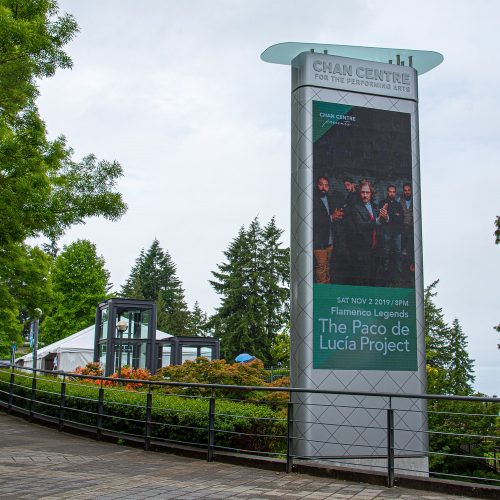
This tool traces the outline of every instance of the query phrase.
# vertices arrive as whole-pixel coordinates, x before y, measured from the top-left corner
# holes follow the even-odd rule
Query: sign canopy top
[[[293,42],[283,42],[268,47],[261,55],[261,59],[266,62],[280,64],[290,65],[293,59],[301,53],[306,52],[312,52],[365,60],[383,63],[389,63],[413,67],[420,75],[429,71],[438,66],[444,59],[442,54],[432,51],[405,49],[328,44]]]

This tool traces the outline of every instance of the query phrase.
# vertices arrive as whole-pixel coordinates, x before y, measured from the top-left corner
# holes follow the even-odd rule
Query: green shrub
[[[157,371],[155,379],[182,382],[192,382],[218,384],[246,385],[259,386],[264,385],[267,374],[262,362],[257,359],[247,363],[235,363],[229,364],[224,360],[213,360],[211,361],[204,357],[199,357],[192,361],[187,361],[180,365],[172,365],[164,367]]]
[[[437,454],[431,454],[429,462],[431,470],[436,473],[467,475],[479,477],[488,477],[490,471],[499,480],[500,474],[494,473],[483,458],[491,456],[498,445],[500,434],[500,418],[498,418],[498,404],[472,401],[448,400],[432,400],[428,405],[429,428],[431,432],[429,438],[429,452],[437,452]],[[451,455],[442,455],[444,453]]]
[[[248,363],[235,363],[229,364],[224,360],[216,360],[210,361],[202,356],[193,361],[187,361],[181,365],[172,365],[160,369],[152,379],[162,381],[189,383],[235,385],[257,387],[280,387],[289,386],[289,377],[272,383],[267,383],[269,376],[268,371],[264,369],[263,363],[258,358]],[[192,396],[209,396],[213,394],[220,398],[251,401],[260,401],[271,404],[274,409],[286,409],[285,403],[290,399],[287,392],[270,392],[254,390],[243,391],[239,389],[217,389],[194,387],[178,387],[166,386],[163,390],[170,394],[180,394]]]
[[[215,423],[216,433],[216,446],[253,451],[283,453],[286,448],[286,421],[281,413],[268,405],[217,399]],[[174,394],[166,394],[162,391],[153,391],[152,396],[152,439],[159,439],[206,445],[208,437],[209,401],[206,397],[185,397]],[[103,412],[103,429],[141,437],[145,436],[145,428],[147,389],[133,391],[118,387],[106,387],[104,391]],[[99,387],[69,379],[66,386],[65,420],[96,428]],[[61,380],[53,377],[37,377],[35,412],[55,417],[59,415]],[[32,376],[16,371],[13,404],[18,407],[29,410],[31,392]],[[10,371],[0,370],[0,401],[8,402]]]

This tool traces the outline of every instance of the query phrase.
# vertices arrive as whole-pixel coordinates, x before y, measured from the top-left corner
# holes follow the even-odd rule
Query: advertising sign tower
[[[396,467],[409,473],[427,473],[426,409],[422,400],[348,395],[341,392],[423,394],[426,388],[420,180],[417,77],[442,63],[443,57],[436,52],[351,46],[293,43],[272,45],[260,56],[264,61],[292,65],[291,216],[291,381],[292,387],[336,391],[340,394],[294,394],[294,456],[328,460],[340,465],[380,467],[386,454],[386,408],[396,408],[395,436]]]

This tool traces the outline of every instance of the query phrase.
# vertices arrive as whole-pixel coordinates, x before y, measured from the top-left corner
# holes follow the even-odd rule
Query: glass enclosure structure
[[[106,376],[121,370],[124,365],[135,368],[146,368],[154,372],[155,362],[154,356],[156,337],[156,306],[154,301],[118,298],[108,300],[99,304],[96,313],[96,327],[94,361],[99,361],[103,367]]]
[[[134,368],[147,368],[152,374],[162,367],[170,365],[178,365],[188,360],[193,360],[201,356],[214,360],[220,358],[219,340],[212,337],[182,336],[174,336],[160,339],[156,339],[156,305],[154,301],[119,298],[113,298],[98,304],[96,315],[94,361],[100,362],[106,376],[121,371],[121,367],[128,366]]]
[[[211,337],[183,336],[173,336],[171,337],[157,341],[158,356],[157,357],[157,369],[170,365],[179,365],[188,360],[194,360],[198,357],[203,356],[210,360],[220,359],[220,343],[218,339]]]

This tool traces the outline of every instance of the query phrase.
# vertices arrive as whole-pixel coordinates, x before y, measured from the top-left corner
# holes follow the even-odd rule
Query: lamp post
[[[44,312],[39,308],[35,308],[34,312],[35,317],[33,321],[33,344],[32,349],[33,347],[32,358],[33,360],[32,365],[35,370],[34,374],[36,378],[38,347],[39,320]]]
[[[122,319],[121,320],[117,322],[116,326],[117,330],[119,333],[119,348],[118,369],[117,371],[118,379],[121,377],[121,373],[122,351],[122,344],[123,336],[124,332],[128,329],[128,325],[126,321]]]
[[[17,347],[16,343],[14,341],[11,345],[11,364],[14,365],[15,363],[15,355]]]

